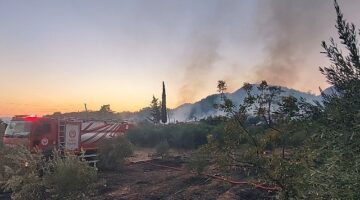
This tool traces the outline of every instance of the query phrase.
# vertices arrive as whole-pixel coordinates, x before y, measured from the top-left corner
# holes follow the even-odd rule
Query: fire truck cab
[[[40,149],[45,152],[46,151],[52,151],[56,147],[57,143],[57,136],[56,134],[58,126],[57,120],[49,118],[42,118],[32,115],[28,116],[24,115],[19,115],[12,118],[5,131],[3,139],[3,143],[8,146],[23,145],[27,147],[32,151],[35,151],[36,149]]]
[[[96,151],[99,143],[100,142],[105,139],[110,139],[124,134],[130,125],[125,122],[121,123],[109,123],[102,121],[84,121],[73,119],[57,119],[45,117],[39,117],[32,115],[19,115],[14,117],[13,117],[6,129],[3,139],[3,143],[8,146],[24,145],[32,152],[40,151],[46,154],[50,153],[55,149],[65,150],[69,151],[80,152],[80,150],[90,151]]]

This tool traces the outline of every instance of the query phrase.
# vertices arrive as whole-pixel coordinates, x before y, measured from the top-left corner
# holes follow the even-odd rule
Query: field
[[[128,199],[132,200],[139,199],[225,199],[273,199],[267,191],[254,189],[247,185],[232,185],[226,182],[205,176],[198,176],[189,172],[185,167],[185,163],[181,156],[177,156],[167,160],[155,159],[146,159],[141,155],[141,161],[136,161],[129,163],[119,172],[114,171],[110,172],[100,172],[100,176],[107,180],[107,189],[100,195],[94,199],[106,200],[115,199]],[[136,155],[139,156],[139,151]]]
[[[149,199],[240,199],[275,199],[273,194],[261,189],[255,189],[248,185],[233,185],[225,181],[219,180],[215,178],[204,175],[198,175],[189,171],[186,167],[186,161],[190,153],[189,151],[180,151],[170,150],[170,155],[165,160],[158,157],[152,156],[156,150],[149,148],[135,149],[134,155],[128,159],[125,165],[120,170],[99,171],[98,175],[100,179],[105,179],[106,186],[101,190],[97,196],[89,198],[95,200],[103,200],[122,199],[126,200]],[[0,200],[10,199],[10,193],[0,193]],[[219,173],[216,169],[212,168],[206,173],[216,175]]]

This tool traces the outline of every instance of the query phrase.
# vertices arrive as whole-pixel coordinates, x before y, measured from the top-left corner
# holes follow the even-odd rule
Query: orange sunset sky
[[[197,1],[185,0],[156,0],[152,1],[140,0],[75,0],[50,1],[44,0],[0,0],[0,116],[11,116],[17,114],[33,114],[42,115],[57,112],[83,111],[86,102],[89,110],[98,110],[102,104],[110,104],[113,111],[136,111],[149,105],[152,95],[161,97],[162,81],[165,81],[168,100],[168,107],[173,108],[183,103],[196,101],[216,92],[217,79],[227,80],[230,92],[240,88],[244,82],[256,83],[265,78],[271,84],[278,84],[307,92],[318,93],[318,87],[327,88],[327,83],[318,70],[319,66],[329,65],[327,58],[321,52],[320,42],[336,36],[335,23],[335,12],[331,1],[327,0],[312,1],[282,0],[201,0]],[[360,26],[360,0],[347,0],[339,2],[347,19]]]

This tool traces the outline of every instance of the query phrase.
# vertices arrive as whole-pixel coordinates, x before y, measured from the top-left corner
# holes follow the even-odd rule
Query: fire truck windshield
[[[31,130],[31,122],[23,121],[11,121],[7,127],[5,132],[5,136],[10,137],[25,137],[29,135]]]

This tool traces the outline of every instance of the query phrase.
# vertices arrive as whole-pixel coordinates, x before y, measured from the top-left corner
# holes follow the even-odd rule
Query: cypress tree
[[[166,97],[165,84],[163,80],[162,100],[161,105],[161,119],[162,123],[166,123],[167,121],[167,114],[166,101]]]

